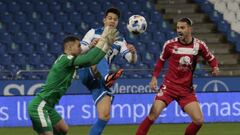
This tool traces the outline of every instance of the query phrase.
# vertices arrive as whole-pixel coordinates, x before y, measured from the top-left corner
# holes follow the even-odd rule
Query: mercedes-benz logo
[[[205,85],[203,88],[204,93],[206,91],[212,91],[216,92],[221,91],[229,91],[229,89],[227,85],[222,81],[218,80],[212,80],[210,81],[206,84]]]

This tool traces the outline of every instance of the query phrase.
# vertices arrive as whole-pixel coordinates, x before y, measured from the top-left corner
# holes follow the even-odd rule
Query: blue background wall
[[[240,122],[240,92],[235,92],[223,93],[219,92],[217,93],[198,93],[197,95],[204,113],[205,122]],[[142,121],[149,111],[154,98],[154,94],[138,94],[136,97],[136,94],[116,94],[114,102],[112,107],[110,124],[136,124]],[[61,114],[68,124],[73,125],[85,125],[92,124],[96,119],[95,105],[94,106],[90,95],[69,95],[63,97],[59,105],[56,106],[56,110]],[[0,98],[0,127],[7,126],[30,126],[31,124],[26,110],[28,102],[34,97],[31,96],[4,96]],[[163,111],[156,123],[176,123],[189,122],[190,120],[188,116],[184,114],[175,102],[172,102],[168,108]]]
[[[194,81],[194,88],[195,86],[197,92],[215,92],[240,91],[240,77],[220,77],[214,78],[210,77],[212,78],[195,78]],[[0,95],[32,95],[41,90],[41,87],[44,82],[43,80],[35,81],[31,80],[27,80],[19,81],[21,80],[13,81],[8,80],[4,81],[0,81]],[[150,79],[121,79],[112,87],[112,91],[115,93],[150,93],[154,92],[149,89],[149,83]],[[89,94],[90,92],[81,84],[79,80],[74,80],[71,86],[67,92],[66,94]],[[159,86],[161,83],[162,79],[159,79]]]

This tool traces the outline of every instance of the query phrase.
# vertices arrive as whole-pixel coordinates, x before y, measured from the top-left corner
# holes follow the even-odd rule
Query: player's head
[[[115,28],[117,27],[120,16],[120,11],[116,8],[109,8],[105,13],[104,20],[103,18],[104,27],[107,26],[109,26]]]
[[[64,53],[75,56],[79,55],[81,52],[81,46],[79,38],[75,36],[68,36],[63,40],[64,52]]]
[[[178,20],[177,25],[177,33],[180,39],[183,39],[188,37],[191,36],[192,32],[192,25],[193,23],[191,19],[189,18],[182,18]]]

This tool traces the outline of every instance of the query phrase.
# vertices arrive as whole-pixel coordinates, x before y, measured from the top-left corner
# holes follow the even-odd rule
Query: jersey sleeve
[[[158,78],[159,75],[164,65],[164,61],[163,61],[159,58],[156,63],[154,70],[152,74],[154,77]]]
[[[77,56],[74,60],[73,65],[73,66],[86,67],[91,66],[96,64],[104,57],[106,53],[104,52],[100,49],[96,47],[92,49],[86,53],[87,54]]]
[[[170,47],[168,46],[170,46],[168,42],[168,41],[164,43],[163,47],[162,51],[163,50],[160,55],[159,60],[158,58],[154,69],[154,70],[152,74],[154,77],[158,78],[159,75],[164,65],[165,61],[165,60],[169,58],[171,54],[170,51]]]
[[[82,50],[81,54],[82,52],[82,54],[87,52],[90,48],[89,46],[94,37],[95,31],[96,30],[92,29],[87,32],[82,40],[83,41],[80,41]]]
[[[163,62],[164,61],[169,58],[171,54],[170,47],[169,48],[170,44],[167,42],[165,42],[163,46],[162,53],[161,51],[160,58]]]
[[[200,49],[203,59],[204,57],[205,62],[206,60],[212,68],[217,67],[218,67],[218,63],[215,57],[208,48],[204,42],[203,42],[200,47],[201,51]]]
[[[133,54],[136,56],[134,57],[132,57],[132,53],[128,50],[127,45],[127,43],[125,39],[123,38],[122,40],[118,41],[115,43],[113,44],[118,44],[116,45],[121,46],[120,51],[121,56],[125,59],[130,63],[132,62],[136,62],[137,60],[137,54]],[[134,60],[132,59],[135,58]]]
[[[95,31],[96,30],[92,29],[88,31],[85,35],[81,42],[82,44],[88,46],[90,44],[94,37]]]

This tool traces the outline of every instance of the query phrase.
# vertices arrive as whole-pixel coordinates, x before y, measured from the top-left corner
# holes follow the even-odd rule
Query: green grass
[[[240,123],[208,123],[210,124],[205,124],[199,132],[198,135],[240,135]],[[184,133],[185,128],[188,124],[161,124],[159,125],[153,125],[148,135],[183,135]],[[137,125],[110,125],[112,126],[107,126],[103,134],[104,135],[135,135],[135,132],[137,128]],[[0,128],[0,135],[36,135],[31,128]],[[90,126],[71,126],[68,135],[87,135],[89,130]]]

